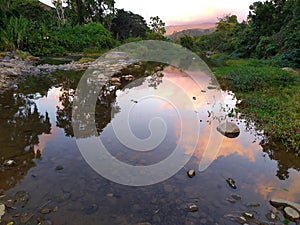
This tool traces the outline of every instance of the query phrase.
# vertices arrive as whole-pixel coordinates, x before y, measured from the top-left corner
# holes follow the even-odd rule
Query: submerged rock
[[[198,206],[196,204],[192,203],[190,204],[189,204],[187,208],[189,212],[195,212],[199,210]]]
[[[230,122],[226,122],[221,124],[217,127],[217,131],[218,131],[222,134],[227,137],[232,138],[238,137],[240,133],[240,129],[239,128],[235,123]]]
[[[98,209],[99,208],[97,204],[93,204],[88,206],[84,209],[85,214],[89,215],[95,213]]]

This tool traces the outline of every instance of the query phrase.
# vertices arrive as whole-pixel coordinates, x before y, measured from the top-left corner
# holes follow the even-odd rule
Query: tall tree
[[[131,37],[135,38],[136,37],[140,37],[145,38],[146,36],[146,31],[149,29],[143,17],[137,14],[131,13],[133,12],[128,12],[123,9],[119,9],[116,13],[116,17],[112,20],[111,32],[113,33],[114,37],[120,40],[124,40]]]

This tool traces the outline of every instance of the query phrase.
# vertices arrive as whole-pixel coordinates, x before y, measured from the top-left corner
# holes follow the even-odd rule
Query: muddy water
[[[54,225],[101,224],[135,224],[146,222],[153,224],[240,224],[230,220],[233,216],[240,216],[245,212],[253,213],[257,220],[272,224],[265,215],[276,211],[268,202],[271,198],[278,197],[300,203],[300,162],[293,154],[280,151],[280,145],[261,145],[262,137],[252,124],[236,116],[227,119],[238,125],[241,131],[240,135],[235,139],[224,138],[215,158],[207,169],[200,173],[197,169],[206,149],[211,132],[211,118],[208,112],[210,103],[206,99],[205,95],[186,74],[172,67],[165,67],[160,75],[151,73],[146,65],[143,71],[140,75],[139,82],[122,84],[120,88],[107,94],[96,106],[96,126],[100,139],[113,156],[120,160],[133,165],[150,165],[168,157],[176,146],[180,135],[181,119],[173,105],[159,98],[137,99],[139,93],[151,90],[157,94],[167,92],[175,97],[178,90],[167,87],[169,82],[180,84],[191,101],[193,108],[184,110],[192,110],[198,116],[199,138],[194,152],[190,161],[172,177],[160,183],[142,187],[131,187],[115,183],[99,175],[87,164],[77,147],[72,128],[72,100],[81,72],[59,72],[50,76],[29,78],[18,90],[4,92],[0,97],[0,188],[0,195],[6,195],[11,198],[19,191],[25,191],[30,196],[25,205],[8,208],[2,220],[3,225],[10,221],[20,224],[21,214],[32,213],[32,217],[26,224],[38,224],[37,219],[50,220]],[[131,110],[128,119],[131,128],[136,137],[143,139],[150,135],[148,124],[151,118],[161,117],[167,128],[167,133],[161,143],[152,151],[144,153],[133,151],[118,140],[113,123],[122,112],[123,105],[130,105]],[[225,101],[225,111],[229,113],[236,103],[233,93],[222,91]],[[185,132],[182,147],[187,154],[193,150],[190,141],[196,133]],[[238,189],[232,189],[225,180],[229,177],[235,179]],[[188,212],[187,205],[195,203],[200,209],[196,212]],[[6,159],[12,159],[17,163],[9,167],[2,165]],[[186,174],[189,169],[196,169],[196,176],[191,179]],[[51,209],[50,213],[43,214],[39,211],[44,208]],[[283,217],[279,212],[277,224],[282,224]],[[232,195],[238,195],[242,199],[233,201]],[[182,107],[187,107],[184,98],[181,103]]]

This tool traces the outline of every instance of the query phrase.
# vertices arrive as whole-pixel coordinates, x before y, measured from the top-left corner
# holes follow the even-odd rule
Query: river
[[[193,80],[182,71],[174,67],[143,63],[124,70],[121,75],[135,74],[135,81],[128,79],[115,89],[108,86],[105,93],[97,102],[95,114],[95,123],[98,137],[114,158],[135,166],[145,166],[153,164],[168,157],[180,142],[180,149],[192,158],[173,175],[160,182],[145,186],[128,186],[111,181],[95,171],[87,162],[77,144],[72,127],[72,105],[77,84],[84,71],[59,71],[50,75],[30,77],[15,90],[8,90],[0,95],[0,184],[0,199],[15,200],[14,206],[7,207],[1,223],[6,224],[11,221],[27,224],[52,224],[56,225],[97,224],[179,224],[247,224],[241,218],[245,212],[255,217],[246,219],[249,224],[273,224],[272,215],[276,215],[277,224],[283,224],[284,216],[277,209],[270,205],[269,200],[273,198],[280,198],[300,203],[300,163],[292,153],[280,151],[280,144],[266,143],[261,131],[256,130],[254,124],[234,113],[228,120],[238,125],[241,134],[236,138],[224,138],[218,148],[207,169],[198,171],[202,159],[206,157],[207,146],[210,140],[212,119],[209,111],[210,103],[206,97],[206,92],[199,89]],[[151,124],[153,118],[160,118],[167,129],[160,143],[150,151],[144,152],[131,151],[132,143],[123,144],[116,132],[125,125],[119,122],[125,117],[134,135],[139,139],[147,139],[151,134]],[[226,112],[234,112],[237,101],[230,91],[221,91]],[[187,113],[182,116],[172,102],[156,96],[174,96],[183,111]],[[225,180],[232,177],[238,187],[234,190]],[[183,122],[189,127],[196,127],[196,134],[193,129],[182,132]],[[179,85],[185,94],[184,99],[172,84]],[[187,171],[192,169],[196,171],[196,175],[191,178],[187,176]],[[196,115],[197,122],[189,125],[192,114]],[[5,160],[14,160],[13,166],[4,165]],[[189,208],[193,204],[197,206],[195,212]],[[195,136],[199,137],[194,147],[193,142]],[[150,97],[141,99],[140,95]]]

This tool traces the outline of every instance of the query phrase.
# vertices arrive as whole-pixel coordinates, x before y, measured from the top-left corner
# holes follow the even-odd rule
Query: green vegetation
[[[151,22],[149,27],[142,16],[120,9],[114,9],[115,0],[72,0],[66,1],[64,5],[62,0],[53,0],[54,8],[46,8],[37,0],[5,0],[1,3],[0,12],[0,51],[7,51],[20,50],[27,51],[33,55],[45,56],[46,55],[63,55],[67,53],[74,53],[78,52],[82,53],[91,54],[102,53],[120,44],[135,40],[150,39],[164,39],[164,24],[159,17],[151,17]]]
[[[287,71],[283,70],[279,67],[272,66],[269,61],[254,59],[241,59],[237,60],[227,59],[224,66],[214,68],[214,72],[222,87],[222,88],[234,91],[238,99],[243,100],[238,106],[238,110],[249,119],[255,121],[258,128],[264,131],[269,138],[274,141],[281,141],[288,147],[300,153],[300,110],[300,76],[299,72],[293,71]]]

